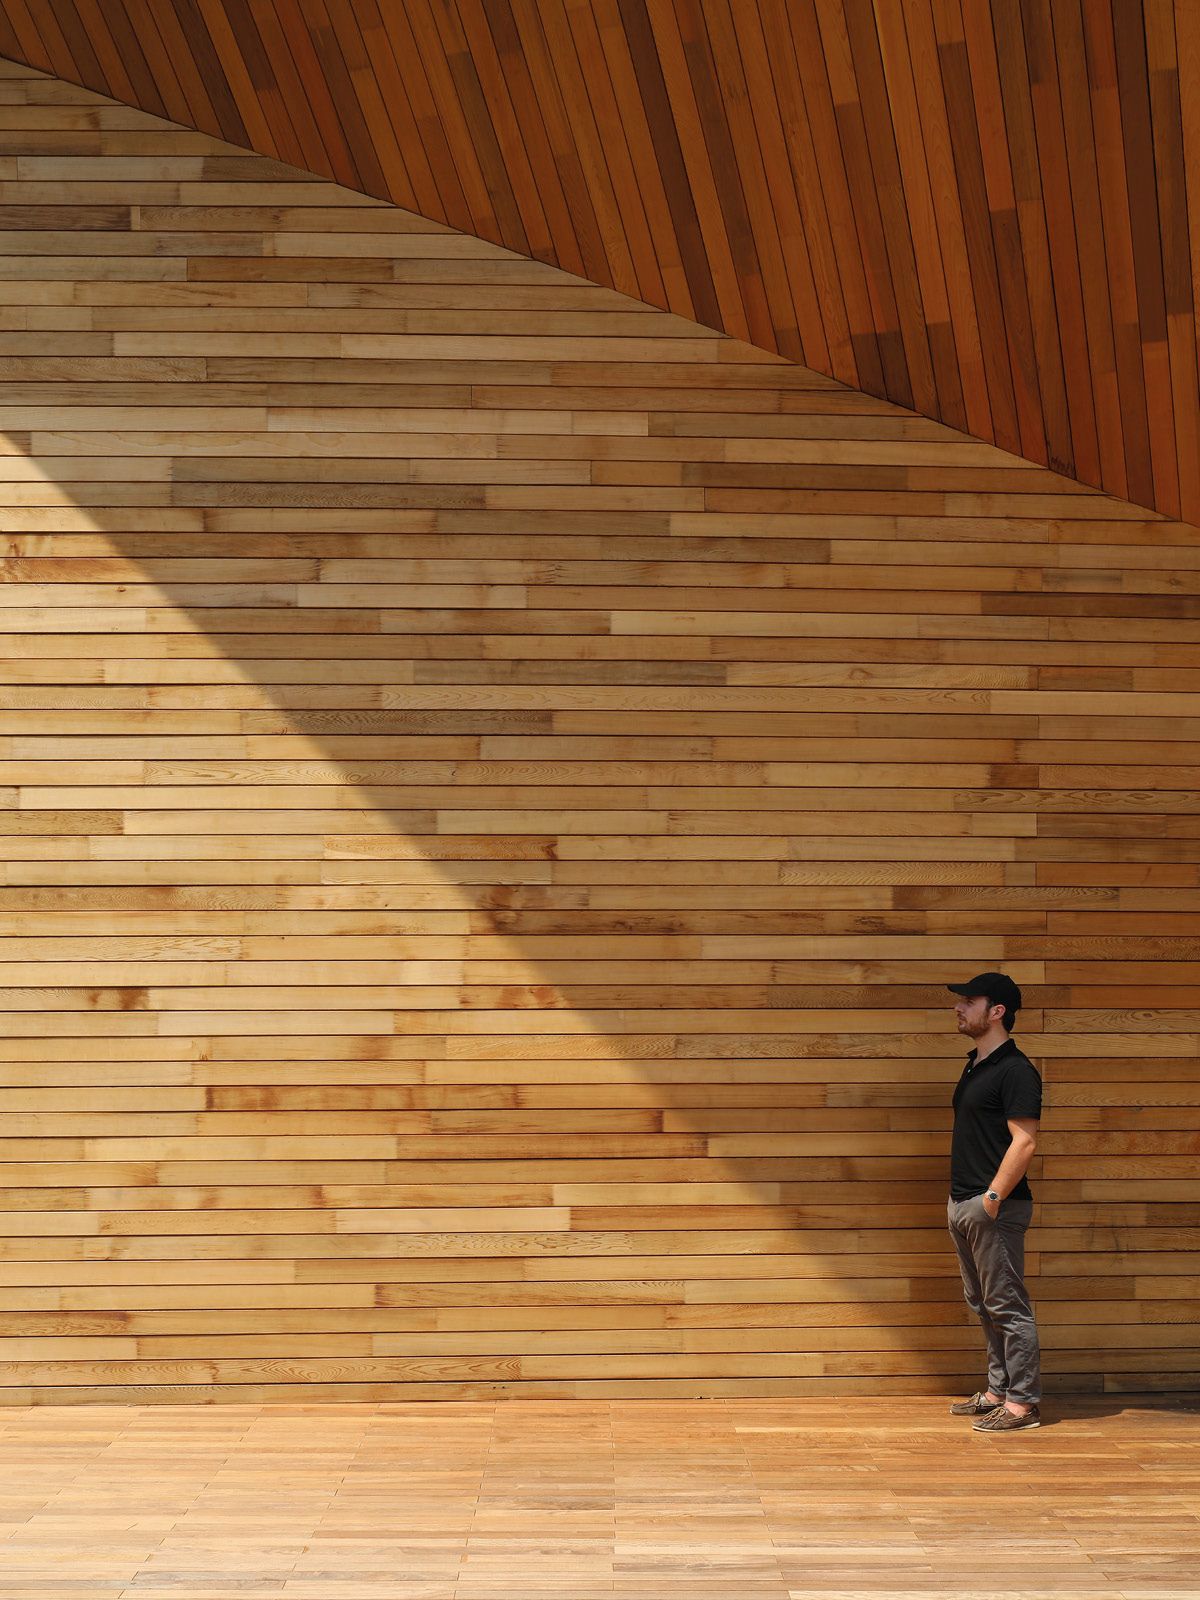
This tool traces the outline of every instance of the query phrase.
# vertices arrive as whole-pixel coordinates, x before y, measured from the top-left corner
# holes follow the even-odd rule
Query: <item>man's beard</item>
[[[986,1033],[988,1024],[984,1023],[972,1023],[965,1018],[960,1020],[960,1030],[973,1039],[979,1039]]]

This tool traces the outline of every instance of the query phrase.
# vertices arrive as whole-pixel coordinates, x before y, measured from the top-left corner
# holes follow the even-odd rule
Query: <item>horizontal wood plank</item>
[[[1195,530],[711,331],[339,188],[9,66],[0,87],[0,197],[11,209],[0,287],[0,675],[0,1175],[0,1400],[416,1398],[909,1392],[976,1383],[979,1354],[943,1228],[950,1096],[960,1059],[945,983],[999,966],[1025,986],[1021,1037],[1048,1080],[1030,1259],[1051,1388],[1182,1387],[1195,1372],[1196,1156],[1200,1148],[1200,597]],[[695,226],[743,253],[766,190],[726,213],[711,186]],[[912,242],[924,290],[964,313],[963,267]],[[825,310],[844,331],[858,290],[831,284],[819,239],[800,236]],[[902,300],[887,370],[919,355],[920,317]],[[894,158],[870,106],[847,159]],[[635,266],[700,293],[643,233]],[[800,254],[771,266],[770,288],[807,293]],[[963,405],[976,417],[994,373],[963,367]],[[595,67],[599,42],[576,7],[572,43]],[[858,19],[844,45],[870,75],[869,37]],[[926,372],[944,384],[954,359],[935,339]],[[916,84],[904,127],[925,126],[928,88]],[[1046,259],[1029,240],[1030,283],[1044,293]],[[904,42],[881,14],[891,73]],[[451,184],[445,158],[413,190]],[[931,47],[911,7],[913,57]]]

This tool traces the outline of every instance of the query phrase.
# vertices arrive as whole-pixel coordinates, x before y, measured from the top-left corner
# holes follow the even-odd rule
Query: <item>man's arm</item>
[[[1006,1121],[1011,1137],[1011,1142],[990,1186],[1004,1200],[1025,1175],[1036,1149],[1038,1122],[1037,1118],[1011,1118]],[[982,1202],[986,1211],[994,1218],[999,1212],[999,1202],[991,1201],[985,1196]]]

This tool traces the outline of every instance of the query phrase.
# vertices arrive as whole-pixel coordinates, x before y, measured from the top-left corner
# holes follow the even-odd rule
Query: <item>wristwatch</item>
[[[995,1201],[999,1204],[1001,1198],[995,1190],[989,1188],[985,1194],[985,1198]]]

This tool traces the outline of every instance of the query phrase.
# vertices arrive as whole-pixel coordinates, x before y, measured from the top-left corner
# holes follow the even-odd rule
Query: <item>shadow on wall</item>
[[[167,1397],[201,1384],[238,1399],[300,1382],[342,1396],[901,1391],[976,1381],[976,1351],[943,1229],[949,1093],[961,1058],[944,982],[1001,965],[1027,987],[1027,1049],[1049,1066],[1054,1116],[1044,1179],[1042,1324],[1060,1386],[1171,1387],[1196,1365],[1169,1316],[1193,1116],[1195,1036],[1105,1027],[1086,953],[1047,982],[1051,915],[1070,927],[1120,908],[1118,884],[1194,884],[1197,848],[1108,808],[1103,792],[1042,809],[1038,760],[1081,760],[1083,728],[1045,730],[1116,669],[1098,663],[1155,636],[1061,541],[1144,543],[1145,514],[676,318],[60,84],[12,69],[0,87],[30,151],[4,189],[23,206],[4,265],[8,669],[14,682],[0,725],[11,802],[3,909],[10,1030],[5,1138],[17,1225],[0,1264],[17,1303],[5,1320],[12,1396]],[[1155,1155],[1147,1199],[1110,1198],[1129,1151]],[[1122,1084],[1148,1071],[1165,1090],[1156,1121],[1126,1107]]]

